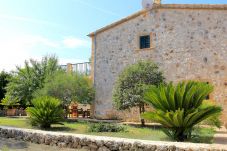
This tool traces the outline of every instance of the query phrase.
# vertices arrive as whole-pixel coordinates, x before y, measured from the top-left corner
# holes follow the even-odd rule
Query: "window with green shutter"
[[[140,36],[140,49],[143,49],[150,48],[150,35],[145,35],[147,36]]]

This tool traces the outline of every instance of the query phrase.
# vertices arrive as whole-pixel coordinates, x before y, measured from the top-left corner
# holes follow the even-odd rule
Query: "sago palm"
[[[149,90],[145,93],[144,98],[145,102],[153,107],[156,110],[152,112],[147,112],[142,116],[147,119],[152,120],[161,124],[166,128],[164,132],[169,136],[178,141],[183,141],[190,137],[193,126],[201,122],[209,117],[221,112],[221,108],[217,106],[202,106],[203,102],[206,98],[213,90],[213,86],[207,83],[190,81],[191,82],[182,82],[176,85],[176,86],[171,83],[167,85],[162,84],[157,87],[151,86]]]
[[[60,123],[63,119],[63,110],[61,107],[61,102],[57,99],[50,97],[45,96],[47,97],[42,97],[34,99],[31,103],[35,106],[27,108],[27,111],[30,117],[31,124],[35,126],[38,126],[42,128],[50,128],[51,124],[62,124]]]

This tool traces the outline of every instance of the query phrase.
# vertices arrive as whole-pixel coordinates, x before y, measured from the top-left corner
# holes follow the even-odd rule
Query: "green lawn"
[[[119,137],[126,138],[141,139],[146,140],[167,141],[172,141],[159,129],[149,128],[145,128],[129,126],[125,126],[127,130],[125,131],[127,132],[109,132],[93,133],[88,131],[89,125],[89,123],[85,122],[64,122],[64,125],[53,125],[53,127],[50,131],[58,131],[70,133],[83,134],[93,135],[104,136]],[[193,133],[197,135],[190,141],[194,142],[199,143],[197,142],[206,143],[212,143],[215,132],[213,129],[209,128],[197,128],[195,132]],[[12,118],[0,117],[0,125],[3,126],[12,126],[12,127],[36,129],[36,128],[31,127],[29,124],[28,119],[24,118]]]

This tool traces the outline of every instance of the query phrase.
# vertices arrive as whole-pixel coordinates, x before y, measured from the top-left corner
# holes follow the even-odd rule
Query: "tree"
[[[0,74],[0,100],[1,100],[5,97],[6,91],[5,89],[7,85],[9,82],[9,80],[11,76],[12,75],[4,71],[3,70]]]
[[[49,79],[45,84],[43,88],[37,91],[36,90],[35,96],[51,96],[57,98],[62,101],[62,103],[65,107],[69,106],[71,102],[78,102],[84,104],[90,104],[91,102],[94,98],[94,91],[93,87],[92,82],[89,78],[83,75],[76,73],[71,73],[59,72]]]
[[[35,107],[30,107],[26,109],[28,114],[29,114],[31,123],[34,126],[38,126],[41,128],[50,128],[51,126],[51,124],[63,124],[61,123],[63,120],[63,110],[61,107],[61,101],[57,99],[50,97],[44,96],[46,97],[40,97],[33,100],[32,101],[32,105]]]
[[[171,83],[167,85],[162,84],[157,87],[152,85],[145,93],[144,97],[144,101],[156,109],[152,112],[147,112],[142,115],[146,119],[152,120],[159,123],[163,125],[165,129],[164,132],[173,139],[177,141],[184,141],[189,138],[190,138],[193,127],[208,118],[221,112],[222,109],[220,107],[213,105],[204,104],[204,101],[209,94],[213,91],[213,86],[209,84],[201,82],[195,82],[191,81],[186,83],[182,81],[175,86]]]
[[[31,101],[33,98],[33,93],[37,90],[43,87],[44,83],[45,83],[47,78],[53,76],[56,71],[60,70],[60,68],[58,64],[58,59],[54,56],[44,56],[40,62],[39,62],[35,60],[31,59],[29,61],[25,61],[25,63],[24,68],[17,67],[17,71],[13,73],[13,76],[10,81],[6,88],[7,92],[6,96],[7,95],[11,97],[15,100],[19,100],[21,105],[24,106],[31,105]]]
[[[164,77],[162,72],[160,72],[158,67],[155,63],[146,61],[141,61],[136,64],[130,66],[125,69],[119,76],[114,87],[113,94],[113,98],[114,104],[117,109],[122,110],[129,109],[133,107],[139,107],[140,113],[144,112],[145,111],[143,95],[145,90],[146,90],[149,85],[158,85],[163,82],[164,82]],[[142,119],[141,121],[143,126],[144,124],[144,120]]]

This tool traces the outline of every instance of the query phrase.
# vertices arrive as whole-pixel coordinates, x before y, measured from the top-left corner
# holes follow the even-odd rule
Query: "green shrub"
[[[221,119],[220,121],[221,113],[216,113],[218,114],[213,114],[215,115],[211,116],[202,122],[201,124],[206,125],[213,127],[221,128],[222,124]]]
[[[208,125],[214,127],[221,128],[222,124],[221,119],[220,121],[221,117],[221,113],[216,113],[218,114],[213,114],[215,115],[211,116],[202,122],[201,124],[206,125]],[[206,107],[215,105],[214,103],[209,100],[207,100],[203,102],[202,106]]]
[[[193,142],[194,143],[213,143],[213,138],[215,133],[215,129],[214,128],[210,128],[199,126],[194,126],[192,132],[191,137],[189,141]]]
[[[145,93],[145,102],[155,108],[155,111],[143,114],[144,119],[150,119],[161,124],[165,127],[165,133],[170,137],[175,140],[180,141],[184,141],[190,138],[192,133],[192,130],[194,126],[211,117],[220,113],[223,110],[219,107],[214,105],[204,105],[203,103],[205,99],[213,90],[213,86],[206,83],[200,82],[195,82],[191,81],[186,83],[182,82],[175,86],[171,83],[167,85],[161,85],[157,87],[153,86]]]
[[[107,123],[93,123],[89,125],[89,132],[122,132],[126,131],[126,128],[120,125]]]
[[[33,126],[38,126],[41,128],[50,128],[51,126],[51,124],[62,124],[60,123],[63,119],[63,110],[61,107],[61,103],[59,100],[52,97],[44,96],[46,97],[40,97],[33,100],[32,101],[32,105],[35,107],[31,107],[27,108],[27,112],[30,116],[30,121]]]
[[[143,95],[149,85],[159,85],[159,84],[164,82],[165,79],[162,72],[161,72],[156,64],[152,62],[148,61],[140,61],[137,63],[129,66],[125,68],[121,74],[119,76],[115,84],[113,91],[113,102],[116,109],[121,110],[131,109],[133,107],[138,107],[141,114],[142,113],[146,110],[145,109],[144,101]],[[141,124],[144,125],[144,121],[145,120],[141,119]]]
[[[78,102],[82,104],[89,104],[93,101],[95,92],[93,86],[92,81],[87,77],[83,75],[76,73],[68,74],[70,73],[61,72],[57,72],[56,74],[49,79],[47,83],[45,83],[43,88],[35,92],[35,97],[44,96],[51,96],[60,100],[61,100],[63,105],[67,107],[68,106],[73,102]]]
[[[13,72],[12,76],[9,81],[5,89],[6,89],[6,95],[10,96],[13,100],[19,100],[19,102],[22,107],[26,107],[31,105],[31,100],[34,99],[33,95],[35,94],[33,93],[39,89],[43,88],[43,86],[47,81],[48,83],[47,78],[51,77],[56,74],[54,73],[60,70],[60,68],[58,64],[58,59],[54,56],[44,56],[41,61],[37,61],[33,59],[28,60],[30,61],[25,61],[24,68],[18,67],[17,66],[17,70]]]
[[[5,98],[6,91],[6,87],[9,82],[9,81],[12,76],[11,74],[4,71],[1,71],[0,74],[0,99],[1,101],[4,97]]]

